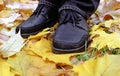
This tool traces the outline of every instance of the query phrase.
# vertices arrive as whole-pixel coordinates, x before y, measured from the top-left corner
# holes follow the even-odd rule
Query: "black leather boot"
[[[16,28],[16,34],[20,29],[21,33],[21,36],[25,38],[29,37],[28,36],[36,34],[42,30],[47,27],[51,27],[52,26],[57,22],[58,16],[58,8],[57,10],[58,7],[54,4],[46,0],[40,0],[40,2],[39,2],[38,6],[34,12],[30,17],[31,18],[29,18],[21,24]]]
[[[87,18],[94,12],[96,8],[95,9],[94,3],[95,1],[96,3],[96,0],[88,0],[90,1],[86,0],[66,0],[65,4],[60,8],[59,13],[60,14],[59,25],[55,33],[53,40],[53,52],[56,53],[62,54],[66,53],[70,53],[81,52],[85,50],[85,47],[87,41],[88,43],[89,34],[89,30],[87,22]],[[86,7],[90,8],[92,9],[84,9]],[[94,1],[93,3],[92,1]],[[98,5],[97,3],[96,5]],[[84,8],[82,8],[83,6]]]
[[[64,10],[60,13],[61,15],[60,22],[59,26],[56,31],[54,36],[53,43],[53,50],[54,48],[53,52],[56,53],[68,53],[79,52],[84,51],[85,46],[85,42],[87,42],[88,41],[89,33],[88,25],[85,19],[78,13],[74,11],[70,10]]]

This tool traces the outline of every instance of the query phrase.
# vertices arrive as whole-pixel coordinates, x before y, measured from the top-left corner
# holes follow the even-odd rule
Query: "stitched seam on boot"
[[[39,4],[43,4],[51,7],[56,7],[56,5],[50,2],[41,0]]]

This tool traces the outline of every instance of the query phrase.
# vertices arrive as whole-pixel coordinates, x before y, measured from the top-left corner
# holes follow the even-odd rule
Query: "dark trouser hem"
[[[60,12],[63,8],[64,11],[64,9],[68,9],[73,10],[78,12],[87,19],[88,18],[94,13],[97,8],[99,4],[100,0],[40,0],[39,4],[40,3],[41,4],[45,4],[46,5],[55,7],[60,8]]]
[[[76,6],[66,5],[65,5],[63,6],[59,9],[59,13],[60,12],[63,10],[72,10],[77,12],[83,16],[85,19],[87,16],[86,12],[85,12],[77,7]]]
[[[97,8],[99,4],[100,0],[63,0],[65,1],[63,5],[61,6],[60,11],[65,9],[69,9],[80,13],[85,19],[87,19],[94,13]]]

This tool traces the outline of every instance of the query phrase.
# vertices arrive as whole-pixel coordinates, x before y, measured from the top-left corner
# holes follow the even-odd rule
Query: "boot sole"
[[[42,31],[43,29],[40,30],[35,32],[34,32],[26,34],[22,34],[20,35],[24,38],[28,38],[30,35],[34,35]],[[55,23],[56,25],[57,21],[52,21],[54,22],[50,23],[48,27],[50,27],[54,26]],[[48,25],[47,23],[46,25]],[[47,28],[47,27],[46,26],[46,28]],[[44,29],[45,29],[45,28],[44,27]]]
[[[58,54],[64,54],[71,53],[75,53],[84,52],[85,50],[85,46],[84,45],[80,47],[75,49],[67,49],[69,50],[65,49],[63,49],[55,48],[53,45],[53,53]]]
[[[26,34],[22,34],[20,35],[24,38],[28,38],[30,35],[34,35],[42,31],[37,31],[37,32]]]

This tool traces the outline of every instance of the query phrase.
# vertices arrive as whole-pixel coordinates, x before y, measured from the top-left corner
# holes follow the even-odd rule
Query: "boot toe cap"
[[[80,49],[84,49],[82,48],[86,49],[84,48],[85,46],[85,42],[88,41],[89,33],[88,35],[88,31],[87,33],[86,31],[81,29],[81,30],[78,28],[76,27],[72,28],[74,27],[69,25],[71,24],[67,25],[66,24],[64,25],[62,27],[62,25],[58,28],[55,34],[53,41],[53,52],[56,53],[69,53],[78,52],[85,51]],[[67,29],[68,28],[70,29]]]

